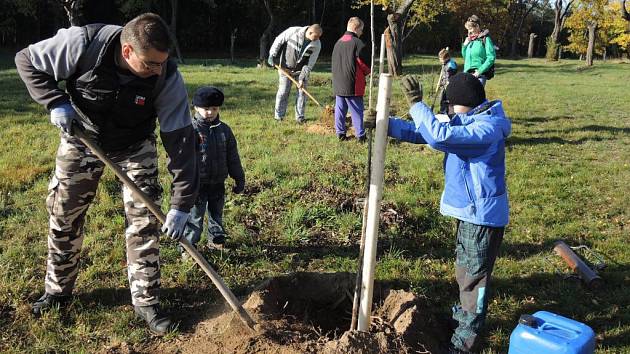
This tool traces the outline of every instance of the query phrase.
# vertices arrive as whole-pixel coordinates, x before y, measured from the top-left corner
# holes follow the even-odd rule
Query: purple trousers
[[[362,138],[365,134],[363,122],[363,115],[364,105],[362,96],[336,96],[335,109],[334,107],[335,117],[335,127],[337,135],[346,135],[346,129],[345,125],[346,119],[346,114],[349,108],[350,109],[352,120],[352,124],[355,130],[355,134],[357,138]]]

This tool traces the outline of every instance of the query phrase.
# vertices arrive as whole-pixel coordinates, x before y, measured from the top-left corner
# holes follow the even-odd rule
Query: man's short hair
[[[315,23],[315,24],[310,25],[308,29],[315,32],[319,33],[320,37],[323,33],[323,30],[320,24]]]
[[[168,52],[170,48],[171,43],[168,26],[159,15],[152,13],[145,13],[136,17],[127,23],[123,28],[121,35],[121,44],[128,43],[136,50],[144,52],[152,48],[162,52]]]
[[[364,22],[358,17],[351,17],[348,21],[347,25],[347,29],[353,31],[360,29],[362,29],[364,26]]]

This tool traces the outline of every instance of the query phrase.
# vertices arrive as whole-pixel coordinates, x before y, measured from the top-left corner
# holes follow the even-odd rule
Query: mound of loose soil
[[[227,312],[200,322],[192,333],[185,333],[171,341],[152,344],[138,351],[152,353],[360,353],[435,353],[440,341],[448,339],[444,324],[440,324],[427,310],[426,302],[407,291],[394,289],[388,284],[375,282],[373,314],[370,332],[349,331],[355,275],[350,273],[296,273],[265,280],[249,297],[243,306],[257,322],[256,332],[247,329],[234,312]],[[124,346],[110,349],[112,353],[135,352]]]

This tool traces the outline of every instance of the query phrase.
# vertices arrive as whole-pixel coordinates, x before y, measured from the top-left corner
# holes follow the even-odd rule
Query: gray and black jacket
[[[236,139],[230,127],[217,117],[214,121],[208,122],[202,117],[196,114],[193,120],[193,125],[198,136],[198,143],[200,178],[201,184],[223,184],[228,175],[235,180],[236,186],[243,188],[245,181],[245,174],[240,159]]]
[[[279,58],[280,66],[294,72],[300,72],[299,80],[308,79],[310,73],[314,67],[321,49],[321,44],[320,40],[312,41],[308,41],[305,36],[309,25],[302,27],[290,27],[276,37],[270,49],[270,57]]]
[[[194,203],[199,185],[196,159],[190,159],[195,153],[195,135],[190,116],[186,87],[175,63],[170,60],[162,69],[162,75],[142,79],[116,65],[119,50],[121,26],[99,24],[62,29],[53,37],[31,45],[16,54],[15,60],[18,72],[33,99],[50,109],[62,104],[71,102],[87,116],[81,119],[82,124],[104,150],[109,151],[123,150],[137,142],[153,137],[157,117],[160,127],[160,135],[169,159],[167,167],[173,176],[171,207],[188,213]],[[60,81],[66,81],[66,91],[59,87]]]

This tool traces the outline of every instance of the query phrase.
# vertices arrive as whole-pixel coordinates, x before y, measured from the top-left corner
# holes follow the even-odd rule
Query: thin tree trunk
[[[82,26],[87,24],[85,20],[84,12],[84,5],[81,1],[73,0],[62,0],[61,2],[68,17],[69,22],[71,26]]]
[[[237,35],[238,28],[233,28],[235,29],[231,32],[230,43],[230,53],[231,63],[233,64],[235,60],[234,50],[235,48],[235,43]]]
[[[556,0],[555,3],[554,29],[551,35],[551,44],[553,44],[546,49],[549,51],[554,51],[554,53],[547,53],[547,58],[553,60],[559,60],[560,34],[564,26],[565,21],[571,6],[574,0],[569,1],[565,7],[562,0]]]
[[[341,12],[340,32],[343,33],[345,32],[347,23],[345,22],[347,21],[346,16],[346,0],[342,0],[341,3]]]
[[[518,41],[523,25],[524,21],[529,15],[534,8],[536,4],[535,2],[531,4],[531,5],[525,12],[523,16],[520,17],[520,20],[517,28],[514,34],[511,50],[510,56],[514,58],[518,57],[518,48],[517,50]],[[523,6],[527,6],[526,2],[525,4],[524,2]]]
[[[266,60],[268,55],[268,49],[270,45],[274,23],[275,19],[271,7],[270,0],[261,0],[270,19],[268,25],[263,33],[260,38],[259,43],[259,63],[260,67],[265,67],[267,64]]]
[[[184,59],[181,54],[178,42],[176,32],[177,34],[177,20],[178,4],[178,0],[170,0],[171,8],[171,22],[169,27],[172,41],[175,49],[177,58],[179,63],[184,64]]]
[[[395,61],[395,57],[393,48],[391,47],[393,46],[392,41],[391,30],[388,26],[384,32],[385,38],[385,42],[387,61],[388,62],[387,71],[389,74],[393,73],[392,68],[392,67],[396,65],[391,65],[391,62]]]
[[[402,75],[403,43],[403,31],[408,12],[415,0],[404,0],[395,11],[390,8],[385,10],[388,14],[387,19],[389,27],[389,37],[387,49],[389,72],[396,76]]]
[[[595,42],[595,32],[597,25],[592,23],[591,23],[589,24],[588,25],[588,44],[586,56],[586,65],[588,66],[592,66],[593,64],[594,40]]]
[[[621,3],[621,14],[622,18],[626,20],[626,21],[630,21],[630,13],[627,11],[625,6],[626,0],[622,0]]]
[[[326,7],[326,0],[323,0],[322,11],[321,9],[320,19],[318,23],[323,26],[324,22],[324,18]]]
[[[533,58],[534,54],[534,48],[535,38],[538,36],[534,33],[530,33],[529,37],[528,54],[528,58]]]
[[[374,1],[372,0],[370,4],[370,22],[371,42],[371,46],[370,69],[369,92],[368,106],[371,110],[373,106],[372,103],[372,91],[373,87],[375,50],[375,40],[374,17]]]

